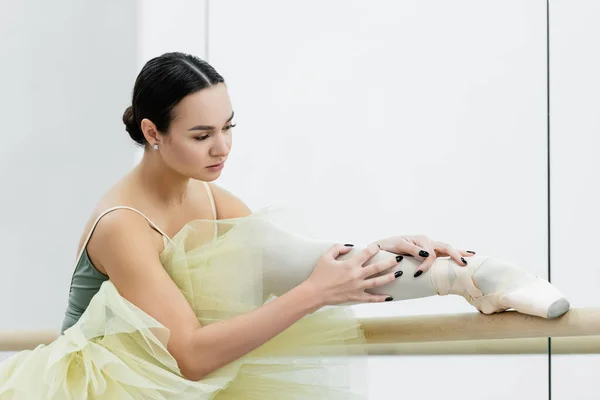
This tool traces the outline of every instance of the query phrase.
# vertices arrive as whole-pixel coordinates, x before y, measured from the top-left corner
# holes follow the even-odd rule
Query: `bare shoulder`
[[[127,209],[115,209],[102,217],[98,222],[96,226],[91,240],[96,242],[109,244],[120,247],[124,246],[129,248],[131,244],[152,244],[154,236],[153,232],[149,227],[147,220],[141,215],[134,211]]]
[[[85,244],[85,241],[88,235],[94,229],[92,237],[96,235],[97,227],[94,227],[96,220],[102,216],[101,220],[97,222],[99,224],[103,221],[102,225],[110,225],[112,221],[121,219],[125,215],[133,214],[135,212],[116,210],[104,216],[103,213],[112,208],[117,206],[130,205],[131,202],[128,200],[120,186],[119,182],[105,193],[96,204],[87,221],[79,242],[78,249],[78,253]],[[125,217],[128,221],[123,221],[126,226],[130,219],[135,220],[137,219],[133,216]],[[138,219],[143,217],[138,215]]]
[[[194,362],[189,351],[192,334],[201,325],[185,297],[162,265],[160,258],[160,249],[156,242],[157,235],[149,228],[146,219],[132,210],[118,209],[107,214],[100,219],[89,246],[96,259],[91,261],[96,265],[97,259],[121,296],[166,327],[171,334],[166,348],[176,359],[184,374]]]
[[[87,245],[88,255],[97,269],[106,274],[111,275],[107,266],[116,264],[116,260],[126,265],[130,264],[137,258],[157,259],[162,247],[162,237],[151,229],[145,218],[132,210],[124,209],[116,209],[106,214],[99,220]]]
[[[105,273],[101,258],[109,252],[113,253],[123,242],[131,244],[134,239],[137,246],[149,246],[146,250],[153,248],[159,249],[162,244],[162,239],[150,226],[146,220],[141,214],[125,208],[119,209],[113,209],[120,207],[129,207],[139,210],[141,204],[132,193],[131,187],[126,176],[106,192],[99,200],[95,206],[87,222],[79,243],[78,254],[83,246],[87,247],[89,256],[97,269]],[[87,235],[91,237],[86,245]]]
[[[252,212],[250,208],[238,197],[229,191],[214,183],[209,183],[215,202],[215,207],[216,205],[218,219],[224,219],[237,218],[249,216]]]

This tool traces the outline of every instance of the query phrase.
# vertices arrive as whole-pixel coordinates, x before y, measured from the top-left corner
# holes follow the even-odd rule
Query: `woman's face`
[[[210,182],[218,178],[231,149],[232,141],[233,111],[229,95],[225,84],[220,83],[187,96],[180,101],[173,110],[173,118],[167,135],[161,137],[160,150],[162,157],[169,166],[182,175],[198,180]]]

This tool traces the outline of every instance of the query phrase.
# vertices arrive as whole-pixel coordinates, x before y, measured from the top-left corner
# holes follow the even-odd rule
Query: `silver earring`
[[[153,150],[158,150],[159,146],[158,144],[154,144],[153,148],[155,149]]]

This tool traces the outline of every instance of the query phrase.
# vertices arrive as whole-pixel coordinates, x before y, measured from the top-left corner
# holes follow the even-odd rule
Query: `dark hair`
[[[186,96],[219,83],[224,83],[224,79],[211,65],[195,56],[178,52],[164,54],[148,61],[140,72],[135,82],[132,98],[132,105],[126,109],[123,115],[123,121],[130,136],[135,142],[143,146],[148,144],[141,130],[141,121],[146,118],[152,121],[161,133],[166,134],[173,119],[172,109]]]

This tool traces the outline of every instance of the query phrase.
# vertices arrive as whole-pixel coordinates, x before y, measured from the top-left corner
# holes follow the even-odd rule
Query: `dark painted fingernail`
[[[349,247],[354,247],[354,245],[352,244],[344,244],[344,246]]]
[[[422,270],[418,270],[414,275],[415,278],[420,276],[423,272]]]
[[[398,263],[401,262],[404,257],[402,255],[398,255],[397,257],[396,255],[396,260]]]
[[[394,278],[399,278],[401,275],[402,277],[403,271],[399,270],[400,271],[396,271],[394,275],[396,277]]]
[[[468,251],[466,252],[474,255],[477,253],[473,251]]]
[[[384,300],[387,302],[388,301],[392,301],[393,299],[393,297],[389,296],[391,297],[388,297]]]
[[[419,256],[426,258],[429,257],[429,253],[426,251],[422,250],[419,252]]]
[[[465,264],[468,264],[464,257],[461,257],[461,261]]]

